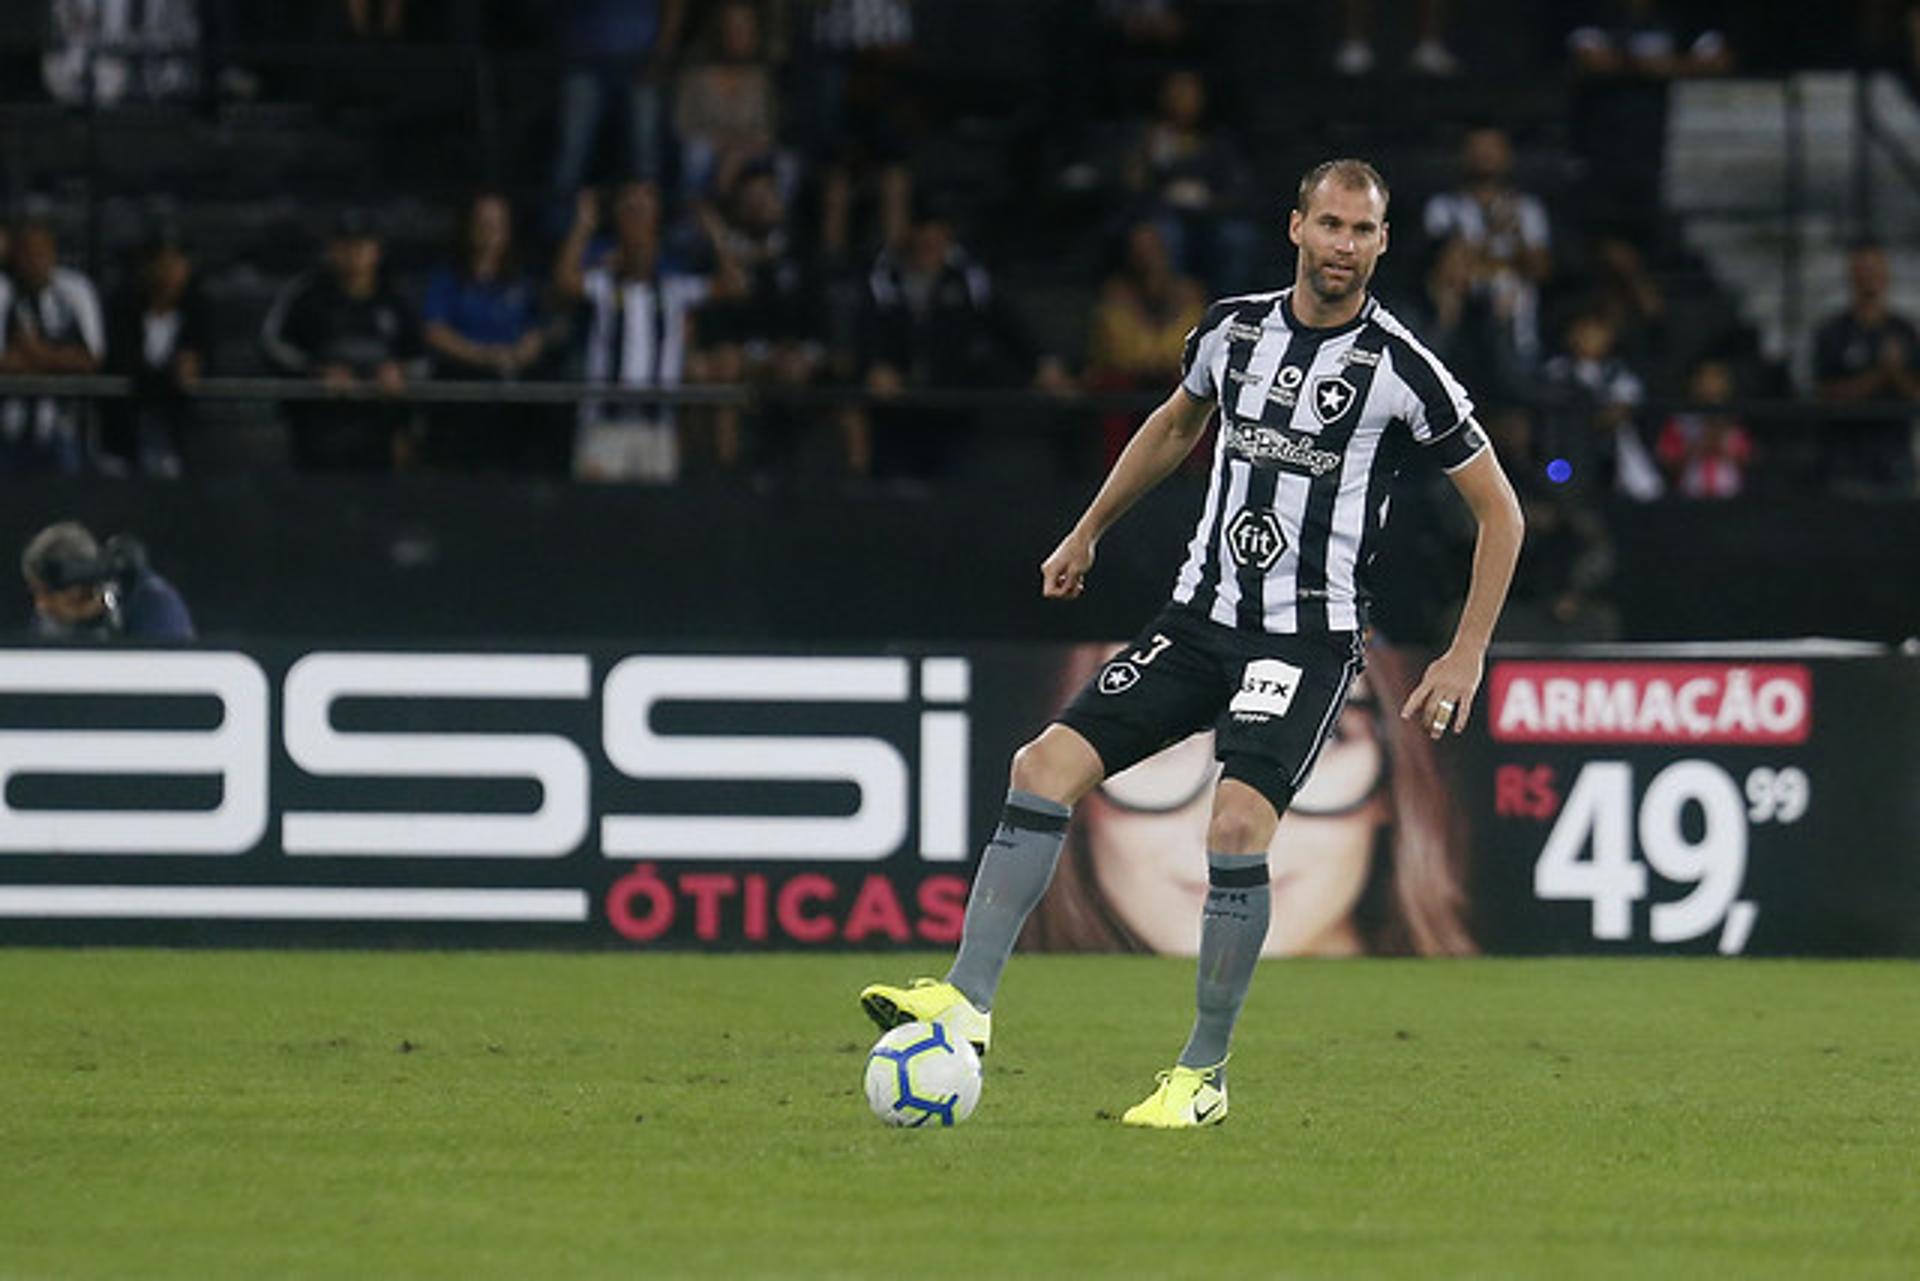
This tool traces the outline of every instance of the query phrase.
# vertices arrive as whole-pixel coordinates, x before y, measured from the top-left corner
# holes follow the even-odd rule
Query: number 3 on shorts
[[[1172,646],[1172,640],[1163,633],[1156,632],[1151,639],[1150,647],[1143,652],[1137,651],[1128,656],[1130,662],[1143,667],[1149,664],[1162,652]]]

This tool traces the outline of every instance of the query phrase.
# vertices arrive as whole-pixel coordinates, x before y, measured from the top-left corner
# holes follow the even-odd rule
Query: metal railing
[[[1104,391],[1043,393],[1017,388],[964,388],[912,389],[881,396],[859,386],[791,386],[751,383],[701,384],[672,387],[640,387],[584,381],[485,381],[418,379],[391,393],[368,383],[334,387],[316,380],[264,377],[215,377],[202,379],[180,395],[188,400],[214,402],[345,403],[383,402],[422,405],[614,405],[671,408],[724,407],[754,412],[776,406],[822,411],[857,406],[895,410],[949,410],[987,413],[1040,410],[1052,413],[1147,413],[1166,398],[1164,393]],[[128,377],[113,375],[0,375],[0,400],[14,397],[112,401],[143,399],[151,396]]]
[[[756,383],[711,383],[652,388],[575,380],[465,380],[420,378],[391,393],[366,382],[338,387],[315,380],[276,377],[208,377],[178,395],[190,401],[310,403],[394,402],[421,405],[576,405],[586,403],[674,408],[729,407],[751,412],[777,407],[819,410],[844,408],[953,410],[978,412],[1041,411],[1051,414],[1147,413],[1165,400],[1167,392],[1077,390],[1048,393],[1019,387],[914,388],[884,395],[855,384],[798,386]],[[1636,406],[1632,416],[1647,423],[1680,413],[1727,415],[1759,422],[1787,419],[1802,423],[1920,420],[1920,402],[1837,402],[1788,398],[1754,398],[1708,403],[1675,398],[1651,398]],[[47,398],[95,401],[148,399],[152,394],[124,375],[86,375],[0,375],[0,398]],[[1568,409],[1562,398],[1546,397],[1526,407],[1557,413]]]

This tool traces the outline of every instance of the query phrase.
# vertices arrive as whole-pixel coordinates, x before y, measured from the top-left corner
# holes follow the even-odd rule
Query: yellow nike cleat
[[[991,1039],[991,1014],[978,1010],[954,985],[929,978],[917,978],[906,988],[882,984],[869,985],[858,996],[861,1006],[876,1025],[885,1030],[916,1021],[942,1023],[956,1034],[969,1040],[978,1054],[986,1055]]]
[[[1158,1087],[1147,1099],[1126,1111],[1122,1117],[1123,1123],[1130,1126],[1167,1129],[1190,1128],[1219,1124],[1229,1114],[1223,1061],[1206,1068],[1176,1067],[1158,1074]]]

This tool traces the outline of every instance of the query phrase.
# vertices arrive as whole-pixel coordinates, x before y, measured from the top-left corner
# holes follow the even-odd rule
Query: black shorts
[[[1250,632],[1222,626],[1182,606],[1170,604],[1128,647],[1106,662],[1056,719],[1085,737],[1096,750],[1109,777],[1200,730],[1213,727],[1223,774],[1255,788],[1283,813],[1310,770],[1364,664],[1358,632],[1281,635]]]

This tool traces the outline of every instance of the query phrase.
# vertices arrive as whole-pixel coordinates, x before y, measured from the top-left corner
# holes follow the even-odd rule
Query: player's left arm
[[[1447,474],[1472,511],[1478,526],[1469,590],[1451,645],[1428,669],[1401,709],[1403,719],[1418,719],[1433,739],[1439,739],[1450,725],[1457,734],[1465,730],[1484,669],[1484,657],[1511,583],[1523,539],[1524,519],[1516,496],[1489,442],[1465,463]],[[1466,428],[1479,432],[1470,419]]]

